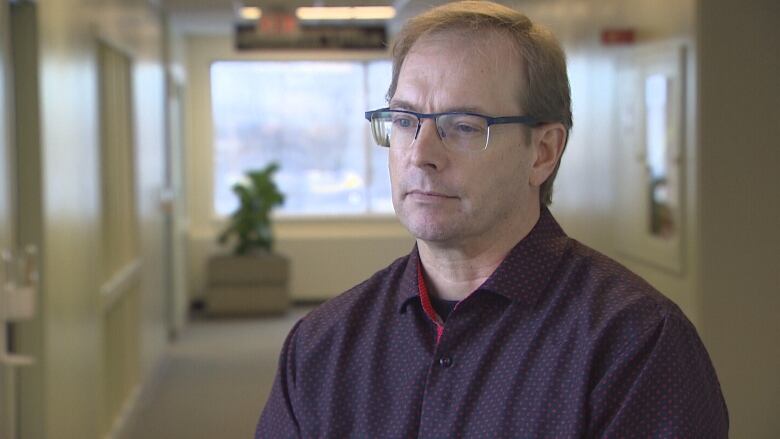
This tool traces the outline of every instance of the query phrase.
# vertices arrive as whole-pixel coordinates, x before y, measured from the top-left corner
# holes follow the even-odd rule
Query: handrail
[[[109,280],[100,287],[101,307],[104,314],[108,312],[124,294],[140,281],[142,262],[141,258],[137,258],[126,264],[112,275]]]

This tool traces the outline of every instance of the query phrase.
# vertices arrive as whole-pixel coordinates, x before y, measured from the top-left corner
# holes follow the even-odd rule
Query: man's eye
[[[469,134],[474,133],[478,131],[478,128],[465,124],[457,124],[456,127],[457,131],[464,134]]]
[[[398,127],[403,128],[409,128],[413,126],[413,118],[405,116],[398,116],[393,119],[393,124]]]
[[[480,125],[472,123],[460,122],[454,125],[455,133],[459,135],[474,135],[482,133],[485,129]]]
[[[439,121],[441,126],[452,135],[463,136],[472,136],[479,135],[485,132],[485,124],[482,119],[469,115],[450,115],[452,116],[444,117]]]

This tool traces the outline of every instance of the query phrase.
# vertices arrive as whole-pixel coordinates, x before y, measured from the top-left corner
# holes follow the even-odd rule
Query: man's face
[[[389,157],[394,209],[404,225],[417,239],[444,246],[464,247],[471,244],[486,245],[501,239],[511,239],[513,231],[538,209],[538,190],[529,184],[529,172],[533,157],[519,124],[491,125],[489,145],[486,150],[472,151],[455,150],[444,145],[436,132],[433,120],[425,118],[416,141],[409,147],[390,148]],[[518,103],[522,76],[517,54],[506,36],[493,34],[472,38],[450,32],[422,38],[413,45],[402,66],[396,90],[390,101],[391,108],[427,113],[454,111],[470,111],[490,116],[512,116],[525,114]]]

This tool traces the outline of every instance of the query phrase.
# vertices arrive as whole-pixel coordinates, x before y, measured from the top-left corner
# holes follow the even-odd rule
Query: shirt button
[[[444,368],[448,368],[452,365],[452,361],[451,357],[444,356],[446,357],[440,357],[439,362],[440,366]]]

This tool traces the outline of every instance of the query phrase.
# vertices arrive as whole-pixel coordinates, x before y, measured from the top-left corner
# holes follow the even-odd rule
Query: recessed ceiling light
[[[257,20],[261,18],[262,12],[260,8],[256,7],[241,7],[239,13],[240,17],[245,20]]]
[[[296,9],[296,15],[298,19],[303,20],[386,20],[395,17],[396,12],[394,8],[389,6],[376,6],[374,7],[300,7]]]

